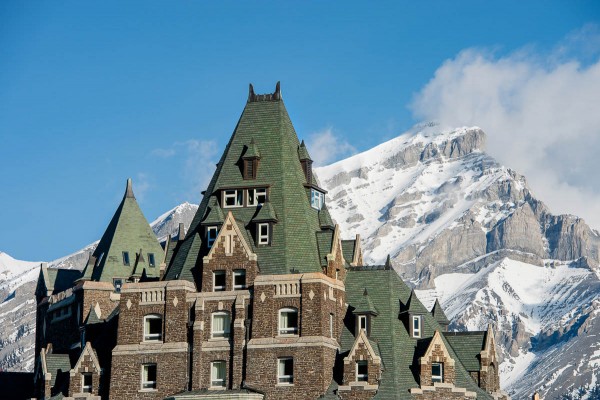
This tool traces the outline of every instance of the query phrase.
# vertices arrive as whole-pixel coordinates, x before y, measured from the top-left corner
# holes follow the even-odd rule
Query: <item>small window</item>
[[[162,340],[162,319],[160,315],[152,314],[153,315],[148,315],[144,317],[144,341],[158,341]]]
[[[438,382],[441,383],[443,382],[443,364],[441,363],[432,363],[432,368],[431,373],[432,383]]]
[[[311,207],[318,210],[321,210],[324,203],[325,197],[324,193],[314,189],[311,189]]]
[[[234,270],[233,273],[233,286],[234,290],[242,290],[246,289],[246,271],[244,270]]]
[[[367,332],[368,326],[368,320],[366,315],[359,315],[358,318],[358,328],[361,329],[365,330],[365,332]]]
[[[420,338],[421,336],[421,317],[419,316],[413,316],[412,319],[413,333],[413,337]]]
[[[333,338],[334,336],[334,315],[330,313],[329,318],[329,327],[330,337]]]
[[[155,267],[155,257],[153,253],[148,253],[148,258],[149,266],[151,267]]]
[[[248,207],[255,206],[262,204],[266,202],[267,194],[267,188],[258,188],[256,189],[248,189],[247,191],[246,204]]]
[[[279,311],[279,335],[298,335],[298,313],[297,309],[293,308],[284,308]]]
[[[225,361],[212,361],[211,364],[211,387],[220,387],[224,388],[226,385],[225,379],[226,371],[226,365]]]
[[[244,160],[244,179],[248,180],[251,179],[256,179],[256,175],[258,167],[258,160],[256,159],[246,159],[248,160]]]
[[[293,358],[289,357],[287,358],[278,358],[278,372],[277,370],[278,378],[278,384],[293,384]]]
[[[262,204],[266,202],[267,198],[267,189],[265,188],[258,188],[260,189],[256,189],[256,201],[258,204]]]
[[[214,226],[209,226],[211,227],[207,227],[207,247],[210,248],[212,247],[217,237],[218,233],[218,227]]]
[[[225,190],[223,197],[224,201],[223,202],[224,208],[235,207],[241,207],[243,204],[243,190],[232,189],[234,190]]]
[[[92,374],[90,373],[83,373],[82,376],[82,393],[92,393]]]
[[[211,332],[212,338],[230,338],[230,325],[231,325],[229,313],[225,312],[218,312],[212,314],[212,319]]]
[[[156,364],[143,364],[142,367],[142,379],[141,388],[146,390],[151,389],[156,389],[157,385],[156,380],[157,382],[157,368]]]
[[[130,264],[129,252],[125,251],[122,253],[123,257],[123,264],[127,266],[131,265]]]
[[[268,223],[259,223],[258,226],[258,244],[261,245],[269,245],[270,243],[270,224]]]
[[[213,274],[213,290],[214,292],[219,291],[225,291],[226,289],[226,272],[222,270],[218,270],[220,271],[214,271]]]
[[[361,360],[356,362],[356,381],[361,381],[365,382],[368,381],[368,361],[364,360]]]
[[[123,283],[123,279],[121,278],[113,278],[113,282],[114,290],[116,293],[120,293],[122,288]]]

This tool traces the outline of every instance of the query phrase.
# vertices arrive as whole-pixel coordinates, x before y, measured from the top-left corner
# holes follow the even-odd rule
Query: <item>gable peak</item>
[[[132,179],[128,177],[126,185],[126,189],[125,193],[124,198],[131,198],[135,199],[135,196],[133,192],[132,185]]]

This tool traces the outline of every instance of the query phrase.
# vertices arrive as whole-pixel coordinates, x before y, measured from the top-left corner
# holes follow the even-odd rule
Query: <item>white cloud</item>
[[[442,64],[428,84],[416,95],[412,107],[415,116],[427,120],[434,120],[449,126],[478,125],[488,134],[488,152],[501,162],[526,176],[536,196],[548,204],[553,212],[578,214],[594,227],[600,228],[600,175],[598,171],[597,154],[600,150],[600,47],[590,48],[589,43],[599,43],[600,35],[596,26],[586,26],[581,30],[568,36],[550,54],[542,55],[526,49],[499,58],[484,50],[469,49]]]
[[[216,141],[212,140],[203,141],[191,139],[184,142],[179,142],[175,143],[175,147],[185,151],[184,162],[184,178],[188,181],[190,189],[186,195],[192,202],[202,198],[201,192],[207,188],[210,180],[214,173],[216,167],[217,145]]]
[[[340,136],[334,133],[333,127],[328,127],[320,131],[310,134],[307,140],[306,146],[313,161],[315,166],[319,166],[328,164],[355,153],[357,150]]]
[[[133,188],[136,199],[142,202],[145,200],[145,196],[148,191],[152,186],[149,180],[149,176],[146,173],[140,172],[136,174],[136,178],[133,182],[134,186]]]

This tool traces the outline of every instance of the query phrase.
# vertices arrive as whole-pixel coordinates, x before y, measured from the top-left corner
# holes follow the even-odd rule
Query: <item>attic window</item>
[[[359,331],[361,329],[367,332],[368,326],[368,319],[366,315],[359,315],[358,318],[358,327]]]
[[[219,291],[225,291],[226,289],[226,272],[223,270],[213,271],[213,290],[214,292]]]
[[[422,331],[421,324],[421,316],[412,316],[412,327],[413,337],[418,338],[422,337],[421,336],[421,329]]]
[[[148,258],[149,266],[151,267],[155,267],[155,257],[153,253],[148,253]]]
[[[267,188],[257,188],[255,189],[247,189],[246,204],[249,207],[256,206],[265,203],[267,198]]]
[[[437,363],[433,362],[431,366],[432,366],[431,375],[432,383],[438,382],[441,383],[443,382],[443,364],[441,363]]]
[[[242,269],[238,269],[240,270],[234,270],[233,273],[233,286],[234,290],[242,290],[246,289],[246,271]]]
[[[223,208],[239,207],[243,207],[243,189],[232,189],[230,190],[224,190],[223,195]]]
[[[82,376],[82,393],[92,393],[92,374],[90,373],[83,373]]]
[[[212,247],[217,237],[218,231],[218,227],[216,226],[210,226],[208,227],[207,228],[207,247],[210,248]]]
[[[129,252],[125,251],[121,254],[123,254],[123,264],[127,266],[131,265],[130,264]]]
[[[250,159],[245,159],[244,162],[244,173],[243,178],[246,180],[251,180],[256,179],[256,175],[258,167],[258,159],[254,158]]]
[[[260,245],[270,245],[271,241],[270,232],[271,228],[269,223],[258,223],[257,226],[257,244]]]
[[[324,204],[325,200],[325,194],[317,190],[313,189],[311,189],[311,207],[318,210],[321,210]]]
[[[369,381],[368,380],[368,361],[364,360],[361,360],[356,362],[356,381],[363,382]]]

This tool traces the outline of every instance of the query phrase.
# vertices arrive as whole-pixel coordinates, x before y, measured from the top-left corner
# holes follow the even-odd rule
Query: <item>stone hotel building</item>
[[[438,302],[428,311],[393,269],[389,260],[383,265],[364,265],[359,235],[350,236],[331,220],[327,207],[325,190],[320,187],[307,149],[297,136],[277,86],[273,94],[255,94],[251,85],[247,102],[187,233],[181,225],[177,235],[159,243],[137,203],[129,180],[122,200],[83,272],[41,267],[36,293],[37,309],[35,388],[37,399],[186,399],[508,399],[499,387],[498,362],[493,330],[470,332],[448,332],[448,320]]]

